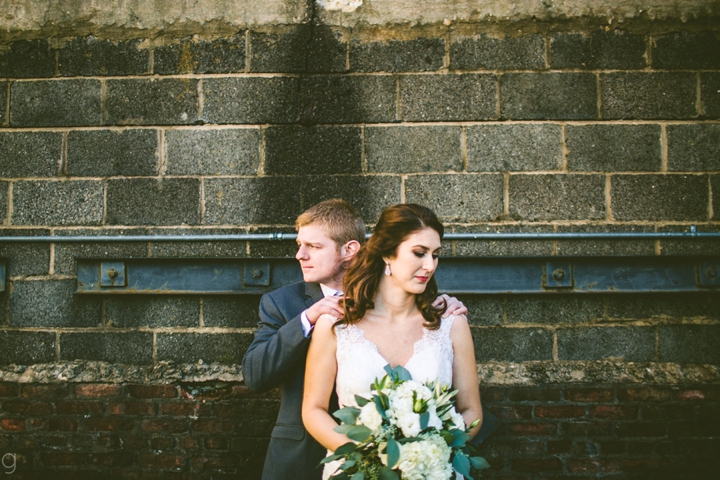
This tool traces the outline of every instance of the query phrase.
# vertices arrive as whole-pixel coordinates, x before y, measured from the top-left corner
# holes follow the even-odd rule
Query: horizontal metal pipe
[[[259,234],[221,234],[199,235],[159,235],[67,236],[0,236],[0,243],[89,243],[112,242],[206,242],[229,241],[270,241],[293,240],[297,239],[298,234],[275,232]],[[720,239],[720,232],[703,232],[691,231],[689,232],[541,232],[536,233],[526,232],[518,232],[490,233],[486,232],[448,233],[444,235],[444,240],[586,240],[597,239],[620,240],[655,239]]]

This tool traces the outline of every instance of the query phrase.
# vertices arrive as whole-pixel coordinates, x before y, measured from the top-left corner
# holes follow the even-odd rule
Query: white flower
[[[403,480],[445,480],[451,477],[453,470],[449,462],[451,453],[451,449],[439,435],[433,434],[428,435],[423,435],[421,440],[404,444],[400,446],[400,458],[397,466],[402,473]]]
[[[452,421],[454,428],[464,430],[465,428],[465,424],[462,415],[457,412],[453,406],[443,416],[442,420],[448,420]]]
[[[420,419],[420,415],[415,413],[409,412],[411,413],[405,413],[398,417],[394,417],[396,426],[402,430],[404,437],[414,437],[418,435],[421,430]]]
[[[376,406],[374,402],[370,402],[363,406],[360,410],[360,414],[358,418],[360,423],[366,426],[371,430],[375,435],[382,425],[382,417],[378,411]]]

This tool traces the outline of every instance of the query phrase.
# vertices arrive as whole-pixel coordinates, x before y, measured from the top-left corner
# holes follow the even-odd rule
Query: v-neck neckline
[[[425,340],[428,334],[428,329],[423,326],[423,334],[421,338],[414,342],[413,346],[413,350],[411,355],[402,365],[400,364],[393,366],[379,350],[378,346],[372,341],[367,338],[365,334],[364,330],[353,324],[351,325],[360,332],[361,338],[372,346],[374,350],[380,358],[393,368],[400,366],[407,369],[407,366],[415,357],[417,353],[417,346],[424,340]]]

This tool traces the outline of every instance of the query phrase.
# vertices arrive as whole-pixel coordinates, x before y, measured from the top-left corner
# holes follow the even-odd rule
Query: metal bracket
[[[246,286],[270,286],[270,279],[271,267],[270,262],[266,261],[259,262],[255,261],[247,261],[245,264],[243,281]]]
[[[123,287],[127,286],[127,279],[125,262],[102,262],[100,265],[100,283],[101,287]]]
[[[6,291],[5,290],[6,279],[5,281],[6,274],[6,260],[1,258],[0,263],[0,292]]]
[[[702,287],[716,287],[720,286],[720,263],[712,262],[701,262],[698,266],[698,271],[699,285]]]
[[[573,288],[573,280],[572,263],[565,261],[548,261],[545,265],[545,272],[543,286],[550,289],[561,288]]]

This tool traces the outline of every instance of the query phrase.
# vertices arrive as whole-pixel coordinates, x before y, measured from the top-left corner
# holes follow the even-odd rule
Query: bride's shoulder
[[[327,314],[322,314],[318,319],[315,324],[316,329],[328,330],[332,330],[334,325],[339,319],[331,315]]]
[[[453,335],[460,333],[463,334],[469,332],[469,323],[467,317],[464,315],[450,315],[442,319],[443,326],[450,329],[450,334]]]

